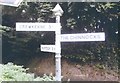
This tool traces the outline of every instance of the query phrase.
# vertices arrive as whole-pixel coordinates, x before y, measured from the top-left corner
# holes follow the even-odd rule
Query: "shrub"
[[[43,77],[35,77],[34,73],[27,73],[28,68],[24,69],[26,68],[23,68],[23,66],[19,66],[12,63],[10,63],[3,65],[4,64],[0,64],[0,83],[3,81],[55,81],[55,78],[51,75],[47,76],[45,73]]]

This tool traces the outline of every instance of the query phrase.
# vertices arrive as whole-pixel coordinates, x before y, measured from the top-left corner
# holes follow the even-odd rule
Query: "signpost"
[[[23,0],[0,0],[0,5],[5,5],[18,7]]]
[[[85,42],[90,41],[105,41],[105,33],[101,32],[102,33],[87,33],[73,34],[62,34],[61,37],[61,42],[79,42],[82,41],[80,42],[84,41],[83,42],[87,41]]]
[[[55,31],[55,45],[41,45],[41,51],[46,52],[51,52],[55,53],[56,63],[56,68],[55,70],[56,74],[55,79],[56,77],[56,81],[61,81],[61,42],[80,42],[95,41],[105,41],[105,34],[104,32],[94,33],[86,33],[70,34],[61,34],[60,16],[62,16],[63,12],[63,11],[59,4],[57,4],[53,10],[52,10],[54,14],[56,17],[56,23],[16,23],[16,31]]]
[[[47,52],[51,52],[55,53],[56,52],[55,45],[41,45],[41,51]]]
[[[60,29],[61,28],[60,23],[37,23],[39,22],[32,23],[28,22],[30,23],[22,23],[18,22],[17,24],[16,22],[16,31],[56,31]]]
[[[55,32],[56,37],[55,40],[56,50],[57,50],[55,55],[56,61],[56,68],[55,73],[56,71],[56,78],[55,76],[56,80],[57,81],[61,81],[61,41],[60,37],[61,33],[61,29],[59,29],[59,30]],[[57,4],[53,10],[52,10],[54,14],[56,17],[56,23],[60,23],[60,16],[62,16],[63,12],[63,11],[59,4]]]

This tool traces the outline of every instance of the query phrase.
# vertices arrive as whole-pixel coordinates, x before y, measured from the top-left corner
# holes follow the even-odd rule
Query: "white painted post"
[[[2,63],[2,31],[0,31],[0,63]],[[2,25],[2,6],[0,4],[0,25]]]
[[[61,36],[60,38],[61,32],[61,27],[59,30],[55,31],[56,37],[55,43],[56,47],[56,53],[55,57],[56,59],[56,71],[55,69],[56,74],[55,79],[56,77],[56,81],[61,81]],[[60,23],[60,16],[62,16],[63,12],[63,11],[59,4],[57,4],[53,10],[52,10],[54,14],[56,17],[56,23]],[[57,27],[56,26],[56,28],[57,28]]]

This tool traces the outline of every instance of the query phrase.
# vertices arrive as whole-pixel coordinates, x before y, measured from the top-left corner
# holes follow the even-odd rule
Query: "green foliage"
[[[1,64],[0,65],[0,82],[5,81],[55,81],[55,78],[51,75],[47,76],[46,74],[42,77],[37,77],[32,73],[27,73],[28,68],[24,69],[26,68],[23,68],[23,66],[19,66],[12,63],[9,63],[5,65]]]
[[[105,69],[105,66],[101,64],[96,64],[95,66],[100,69]]]
[[[11,28],[9,27],[0,25],[0,32],[3,32],[10,31]]]
[[[74,59],[74,60],[78,59],[76,60],[82,61],[86,63],[91,61],[91,62],[95,63],[98,62],[105,66],[106,67],[108,67],[112,69],[117,69],[117,64],[118,64],[117,60],[118,56],[118,17],[119,11],[118,13],[119,7],[118,9],[119,3],[69,3],[69,4],[65,6],[67,6],[68,11],[65,12],[64,17],[68,17],[66,21],[67,27],[68,28],[64,28],[63,26],[63,32],[66,33],[70,34],[71,33],[79,33],[96,32],[105,32],[105,41],[103,42],[85,42],[70,44],[72,43],[63,44],[63,52],[62,52],[65,57]]]

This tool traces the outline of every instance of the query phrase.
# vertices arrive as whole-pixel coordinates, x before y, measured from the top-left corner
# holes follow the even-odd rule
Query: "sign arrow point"
[[[52,11],[54,12],[55,16],[58,16],[56,15],[61,16],[62,15],[64,11],[62,9],[58,3]]]

